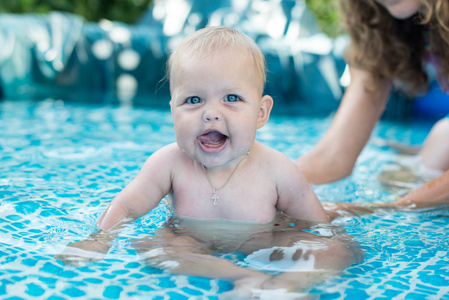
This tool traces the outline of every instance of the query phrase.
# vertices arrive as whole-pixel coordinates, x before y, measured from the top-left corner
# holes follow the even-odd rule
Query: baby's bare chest
[[[191,176],[189,180],[181,180],[175,178],[171,195],[171,198],[176,214],[181,217],[208,218],[217,218],[238,220],[261,223],[267,223],[273,220],[277,213],[276,204],[278,200],[278,196],[275,183],[267,176],[263,174],[256,174],[252,176],[236,176],[224,185],[219,183],[210,182],[205,176]]]

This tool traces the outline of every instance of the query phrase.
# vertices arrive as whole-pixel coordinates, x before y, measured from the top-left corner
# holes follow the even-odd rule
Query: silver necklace
[[[250,153],[250,151],[248,151],[244,157],[239,161],[232,173],[225,183],[220,187],[214,187],[211,181],[208,173],[206,169],[202,163],[201,165],[204,171],[208,182],[212,189],[213,193],[213,194],[211,197],[214,206],[217,206],[219,197],[216,192],[219,190],[223,189],[228,183],[235,173],[237,169],[241,163]]]

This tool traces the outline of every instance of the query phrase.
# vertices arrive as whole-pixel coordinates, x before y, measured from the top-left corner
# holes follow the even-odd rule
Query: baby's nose
[[[216,106],[212,105],[209,105],[205,110],[203,116],[204,121],[217,121],[221,119],[221,114],[219,110]]]

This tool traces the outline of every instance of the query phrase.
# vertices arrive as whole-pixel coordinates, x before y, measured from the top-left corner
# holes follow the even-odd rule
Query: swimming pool
[[[106,259],[75,268],[54,259],[54,255],[63,251],[67,244],[87,237],[95,228],[95,222],[114,196],[134,177],[147,157],[162,146],[175,140],[169,110],[77,104],[53,100],[37,101],[0,101],[0,299],[214,299],[231,288],[231,283],[224,281],[170,274],[147,266],[141,261],[131,245],[134,238],[146,236],[162,225],[169,213],[163,205],[132,224],[116,239]],[[378,210],[374,214],[338,219],[334,223],[345,228],[365,250],[365,260],[313,288],[309,293],[325,299],[449,299],[449,211],[448,206],[418,211]],[[405,143],[416,144],[422,142],[431,125],[426,123],[402,124],[381,122],[361,156],[351,177],[332,184],[313,186],[322,202],[333,201],[360,202],[391,201],[394,197],[376,180],[384,165],[395,160],[396,153],[381,143],[382,139],[400,140]],[[331,118],[272,116],[269,122],[258,134],[258,139],[283,152],[293,159],[313,146],[329,125]],[[238,255],[230,253],[229,259],[241,259]]]

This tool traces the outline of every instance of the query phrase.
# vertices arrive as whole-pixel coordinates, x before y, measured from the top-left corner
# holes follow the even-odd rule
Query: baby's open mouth
[[[198,141],[203,145],[207,147],[213,148],[217,148],[221,146],[225,143],[228,138],[229,137],[217,131],[212,131],[198,137]]]

